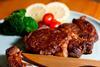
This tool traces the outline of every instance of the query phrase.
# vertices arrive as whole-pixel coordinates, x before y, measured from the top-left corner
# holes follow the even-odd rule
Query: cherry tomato
[[[54,28],[58,27],[61,23],[57,21],[55,19],[51,21],[53,22],[50,24],[50,28]]]
[[[54,18],[53,14],[52,13],[48,13],[44,15],[43,18],[43,22],[48,25],[50,25],[52,21]]]

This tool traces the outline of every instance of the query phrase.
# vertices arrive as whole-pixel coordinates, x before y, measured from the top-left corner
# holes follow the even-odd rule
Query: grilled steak
[[[40,29],[42,30],[38,30],[30,34],[29,36],[25,37],[25,42],[29,50],[30,50],[34,53],[48,55],[56,55],[65,56],[66,58],[67,54],[67,49],[66,51],[68,42],[67,34],[59,30],[45,29]]]
[[[67,33],[69,37],[68,52],[68,56],[73,57],[80,57],[84,52],[84,54],[88,54],[92,53],[92,50],[94,42],[98,40],[98,35],[97,35],[95,27],[90,23],[84,19],[86,19],[87,18],[83,16],[81,17],[79,18],[81,19],[73,19],[72,23],[73,21],[73,23],[68,24],[68,23],[63,24],[58,27],[57,29],[61,30],[62,31]]]
[[[51,55],[55,55],[60,54],[60,55],[62,54],[63,56],[67,56],[66,51],[68,50],[68,56],[71,57],[79,57],[83,54],[88,54],[92,53],[92,50],[94,42],[98,40],[98,38],[95,27],[92,24],[85,20],[85,18],[87,17],[83,16],[78,19],[73,19],[72,23],[65,23],[61,25],[57,28],[53,30],[51,29],[41,29],[34,32],[25,37],[25,41],[26,45],[30,51],[31,50],[34,53],[40,54]],[[65,46],[65,48],[62,48],[62,46]],[[68,45],[68,48],[67,47]]]

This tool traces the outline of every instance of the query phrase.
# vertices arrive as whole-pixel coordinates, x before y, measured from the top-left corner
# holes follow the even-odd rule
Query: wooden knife
[[[23,56],[30,61],[34,63],[34,62],[41,65],[48,67],[100,67],[100,61],[92,60],[82,59],[74,58],[70,58],[60,57],[48,55],[49,56],[44,55],[40,55],[34,54],[23,53]]]

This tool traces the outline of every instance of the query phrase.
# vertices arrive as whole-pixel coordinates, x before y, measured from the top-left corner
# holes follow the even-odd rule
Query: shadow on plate
[[[25,46],[22,39],[18,39],[17,41],[11,44],[13,46],[14,45],[18,47],[18,48],[24,52],[25,52]],[[7,62],[6,55],[0,55],[0,67],[7,67]]]
[[[6,56],[4,55],[0,55],[0,67],[7,67],[7,63]]]
[[[25,44],[23,43],[23,39],[21,38],[19,39],[15,42],[11,44],[13,46],[14,45],[18,47],[22,52],[26,52],[25,49]]]

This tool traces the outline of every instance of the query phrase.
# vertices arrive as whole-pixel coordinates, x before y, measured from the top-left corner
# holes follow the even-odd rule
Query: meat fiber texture
[[[17,48],[19,47],[14,46],[10,47],[10,48],[6,50],[7,59],[8,63],[8,67],[25,67],[26,66],[22,61],[22,51],[19,50],[21,49]]]
[[[67,34],[66,33],[59,30],[45,29],[40,29],[42,30],[38,30],[33,33],[31,33],[26,37],[25,38],[25,42],[28,50],[32,52],[37,54],[48,55],[55,55],[58,56],[56,55],[67,57],[67,49],[66,51],[68,42],[66,41],[68,41],[67,36]]]

